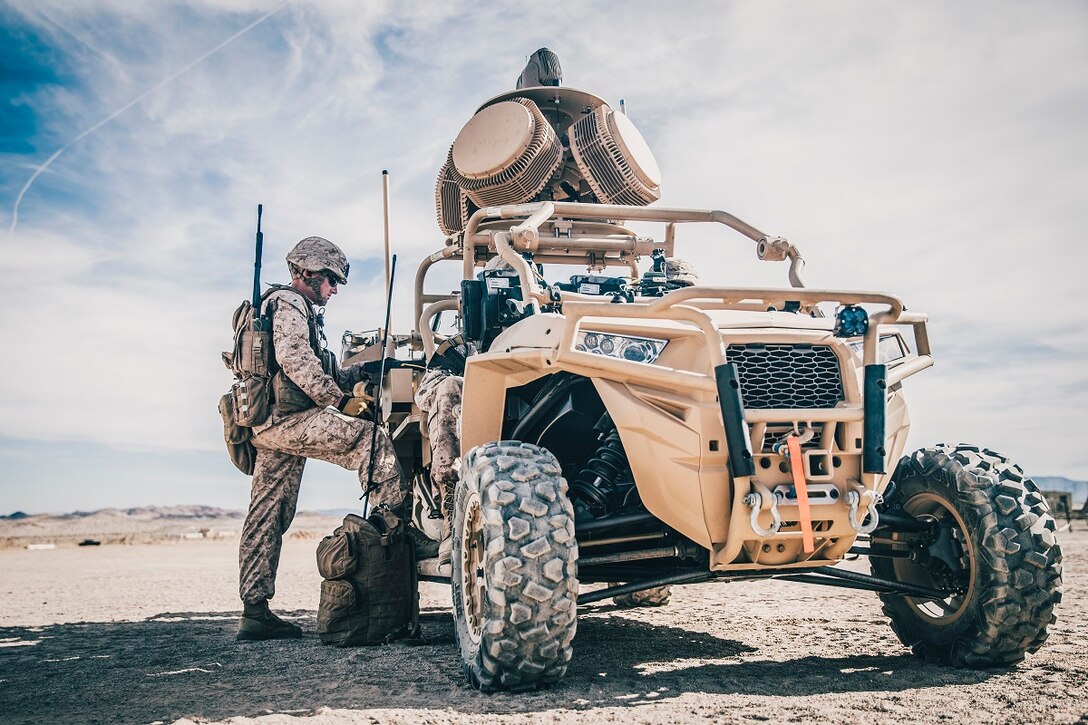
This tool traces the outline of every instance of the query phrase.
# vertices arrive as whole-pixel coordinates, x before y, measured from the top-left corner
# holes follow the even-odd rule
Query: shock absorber
[[[613,496],[618,490],[617,483],[620,477],[628,468],[627,458],[618,432],[615,427],[611,427],[610,431],[604,435],[602,443],[594,455],[580,472],[572,487],[576,511],[580,513],[588,513],[594,517],[606,515],[611,510]]]

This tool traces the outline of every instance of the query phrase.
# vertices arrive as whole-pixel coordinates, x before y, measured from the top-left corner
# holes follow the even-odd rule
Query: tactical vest
[[[236,381],[231,392],[236,424],[242,426],[258,426],[266,421],[270,413],[281,414],[295,413],[315,407],[316,403],[284,373],[275,356],[271,326],[275,311],[276,300],[268,301],[271,295],[280,291],[292,292],[302,298],[308,326],[310,347],[321,362],[322,369],[327,374],[335,376],[336,366],[335,357],[328,349],[320,318],[304,295],[292,287],[285,285],[272,285],[260,298],[261,315],[254,320],[251,302],[245,301],[234,311],[233,324],[235,332],[234,351],[222,354],[225,364],[235,373]]]
[[[327,347],[327,341],[323,329],[323,322],[303,294],[292,287],[284,285],[273,285],[262,297],[262,311],[271,320],[275,312],[273,300],[273,309],[268,309],[267,298],[276,291],[289,291],[300,296],[305,302],[310,347],[321,362],[322,370],[328,375],[335,377],[336,369],[335,357]],[[316,406],[315,402],[285,374],[275,359],[273,347],[272,352],[272,364],[274,371],[272,378],[272,413],[281,415],[299,412]]]

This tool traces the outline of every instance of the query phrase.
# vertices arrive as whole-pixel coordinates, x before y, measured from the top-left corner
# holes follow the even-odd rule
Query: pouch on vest
[[[392,511],[383,505],[368,519],[352,514],[345,517],[343,524],[319,544],[317,554],[319,571],[326,580],[322,583],[317,619],[317,631],[322,642],[342,646],[381,644],[416,635],[418,628],[418,584],[413,544],[405,535],[404,526]]]
[[[313,400],[281,370],[271,377],[272,399],[272,408],[277,415],[286,415],[301,412],[316,407]]]
[[[254,427],[266,421],[271,410],[271,388],[270,379],[276,367],[275,362],[270,320],[265,317],[254,318],[252,304],[248,301],[243,301],[233,314],[234,344],[232,352],[222,354],[224,363],[234,374],[236,379],[229,393],[234,411],[235,425]]]
[[[232,385],[230,393],[235,421],[237,425],[249,427],[259,425],[267,419],[270,411],[269,378],[257,376],[247,376],[235,381]]]
[[[264,377],[269,377],[275,370],[274,354],[270,321],[268,317],[260,316],[254,319],[251,302],[245,299],[233,313],[232,323],[235,334],[234,345],[229,366],[236,376],[243,377],[249,375]]]
[[[256,450],[251,441],[252,429],[237,425],[235,418],[233,396],[231,392],[222,396],[219,403],[219,409],[224,423],[224,438],[228,453],[234,465],[242,472],[247,475],[252,475],[255,465]]]

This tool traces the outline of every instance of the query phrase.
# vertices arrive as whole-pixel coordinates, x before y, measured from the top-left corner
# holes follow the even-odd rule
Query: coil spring
[[[572,487],[575,496],[583,501],[596,516],[606,515],[611,507],[610,498],[617,488],[616,483],[619,477],[628,467],[627,458],[617,430],[613,428],[605,437],[595,455],[580,472]]]

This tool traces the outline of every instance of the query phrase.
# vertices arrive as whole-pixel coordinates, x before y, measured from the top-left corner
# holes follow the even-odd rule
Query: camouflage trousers
[[[452,520],[454,491],[459,475],[460,455],[460,422],[464,379],[441,369],[432,369],[425,374],[416,391],[415,402],[425,417],[429,439],[431,459],[430,476],[435,495],[447,526]]]
[[[273,597],[283,536],[294,518],[306,458],[324,460],[358,472],[359,482],[365,489],[370,458],[371,422],[343,415],[331,408],[316,408],[287,416],[254,433],[253,441],[256,451],[250,506],[242,531],[239,554],[239,587],[242,601],[251,604]],[[375,484],[369,499],[370,508],[384,504],[405,515],[410,492],[387,432],[379,427],[376,439]]]

